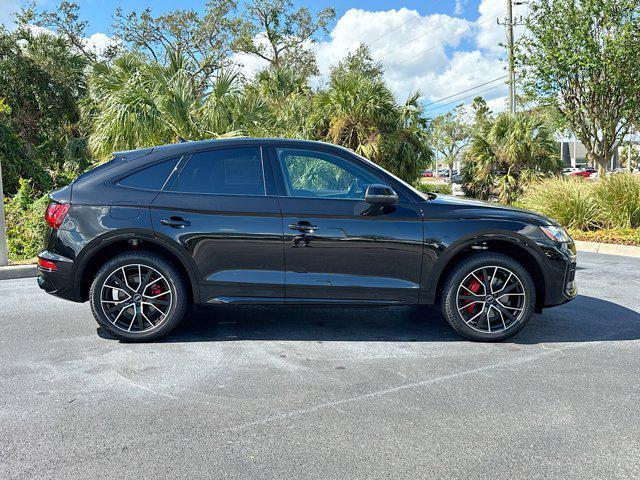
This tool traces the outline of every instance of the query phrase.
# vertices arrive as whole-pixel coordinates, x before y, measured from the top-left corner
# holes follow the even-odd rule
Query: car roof
[[[224,138],[194,141],[183,141],[176,143],[157,146],[135,150],[121,151],[112,153],[114,157],[125,157],[133,155],[138,156],[147,155],[153,153],[178,154],[187,153],[196,150],[203,149],[208,147],[252,145],[260,144],[265,145],[276,143],[293,147],[302,148],[314,148],[321,147],[349,151],[345,148],[334,144],[317,141],[298,139],[274,138],[234,137],[232,138]]]

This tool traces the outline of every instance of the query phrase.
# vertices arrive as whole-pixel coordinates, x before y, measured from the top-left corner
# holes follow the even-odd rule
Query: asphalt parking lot
[[[639,478],[640,469],[640,259],[580,253],[577,279],[581,295],[573,302],[535,316],[525,330],[509,341],[497,344],[472,343],[457,338],[434,308],[343,309],[284,307],[221,307],[192,314],[165,342],[151,344],[122,344],[97,331],[88,306],[70,303],[40,293],[33,278],[0,282],[0,479],[49,478],[275,478]]]

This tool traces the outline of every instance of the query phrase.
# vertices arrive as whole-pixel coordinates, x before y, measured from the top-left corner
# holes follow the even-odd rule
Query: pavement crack
[[[178,398],[173,395],[158,391],[152,388],[142,384],[140,384],[129,378],[116,371],[115,373],[119,378],[123,380],[130,385],[138,389],[152,393],[156,395],[161,396],[175,400]]]
[[[556,359],[557,361],[566,357],[566,353],[565,355],[564,350],[565,349],[549,347],[543,343],[542,342],[541,347],[545,350],[551,351],[555,352],[560,353],[561,356]]]

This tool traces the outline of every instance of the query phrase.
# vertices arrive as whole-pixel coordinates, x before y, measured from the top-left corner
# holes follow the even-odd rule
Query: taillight
[[[43,268],[49,270],[57,270],[57,267],[55,263],[49,260],[44,259],[42,258],[38,258],[38,265]]]
[[[58,229],[61,225],[66,215],[69,210],[70,206],[69,204],[63,204],[52,202],[48,206],[45,215],[45,220],[48,225],[54,229]]]

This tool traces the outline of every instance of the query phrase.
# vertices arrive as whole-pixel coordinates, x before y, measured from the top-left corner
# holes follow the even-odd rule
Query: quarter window
[[[261,155],[259,148],[235,148],[231,149],[222,149],[196,153],[192,155],[187,164],[169,190],[190,193],[253,195],[265,195],[264,179]]]
[[[283,173],[288,196],[346,199],[363,199],[368,185],[375,183],[384,183],[367,171],[343,158],[322,152],[294,149],[277,149],[278,160]]]
[[[161,190],[165,182],[175,167],[179,159],[175,158],[158,163],[143,169],[124,178],[117,183],[124,186],[149,190]]]

